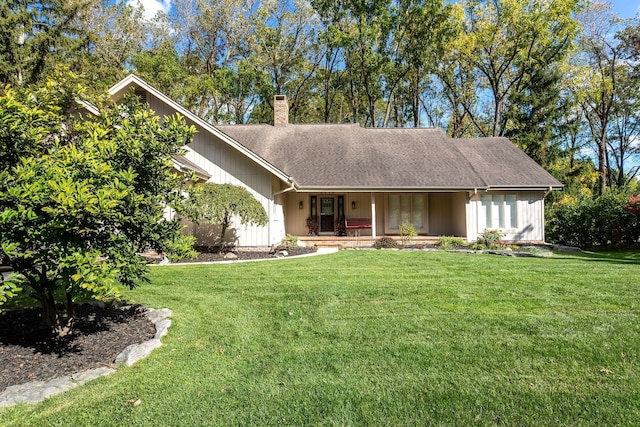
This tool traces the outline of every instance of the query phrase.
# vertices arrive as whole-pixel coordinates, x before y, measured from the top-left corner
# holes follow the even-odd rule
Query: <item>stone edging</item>
[[[110,367],[101,367],[44,381],[36,381],[8,387],[0,394],[0,407],[8,407],[20,403],[33,404],[44,400],[49,397],[63,392],[97,378],[115,373],[117,369]],[[145,315],[155,325],[156,333],[153,339],[137,344],[128,345],[115,359],[114,365],[124,364],[129,367],[139,360],[147,357],[155,349],[162,345],[160,339],[166,335],[171,324],[172,310],[165,308],[163,309],[147,309]]]

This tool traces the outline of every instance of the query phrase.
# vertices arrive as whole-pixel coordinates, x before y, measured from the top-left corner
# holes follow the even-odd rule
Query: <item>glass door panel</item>
[[[320,232],[334,232],[334,221],[335,223],[334,214],[334,197],[321,197],[321,211]]]

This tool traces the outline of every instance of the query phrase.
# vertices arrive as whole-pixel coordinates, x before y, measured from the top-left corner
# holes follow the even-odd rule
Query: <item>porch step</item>
[[[315,246],[319,248],[336,248],[340,249],[363,248],[371,248],[380,237],[374,238],[370,236],[363,236],[359,237],[349,236],[340,237],[334,236],[301,236],[297,239],[308,247]],[[417,245],[421,244],[428,245],[433,245],[439,238],[435,236],[417,236],[411,239],[411,245]],[[400,243],[401,241],[400,236],[393,236],[392,238]]]

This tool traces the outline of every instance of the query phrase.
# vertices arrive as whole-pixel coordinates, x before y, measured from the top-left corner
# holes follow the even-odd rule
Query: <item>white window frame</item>
[[[518,198],[516,194],[482,194],[478,203],[478,230],[480,233],[486,230],[498,230],[506,232],[512,232],[517,229],[518,209]]]

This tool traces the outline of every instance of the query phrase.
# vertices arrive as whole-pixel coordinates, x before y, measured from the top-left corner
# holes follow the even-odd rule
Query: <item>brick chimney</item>
[[[284,95],[274,95],[274,126],[287,125],[289,121],[288,118],[289,111],[287,97]]]

